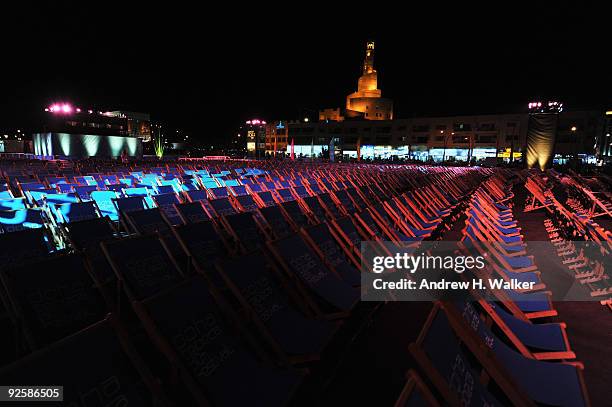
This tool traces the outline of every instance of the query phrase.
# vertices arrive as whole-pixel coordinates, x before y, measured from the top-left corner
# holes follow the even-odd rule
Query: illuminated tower
[[[377,87],[377,73],[374,67],[374,42],[368,42],[366,48],[366,56],[363,65],[363,74],[358,81],[358,92],[365,96],[376,97],[381,97],[381,91]]]
[[[358,80],[358,87],[357,91],[347,96],[346,107],[346,117],[362,117],[369,120],[389,120],[393,119],[393,103],[390,99],[382,98],[382,93],[377,84],[377,72],[374,66],[374,53],[375,45],[373,41],[366,42],[366,52],[363,67],[363,73]]]

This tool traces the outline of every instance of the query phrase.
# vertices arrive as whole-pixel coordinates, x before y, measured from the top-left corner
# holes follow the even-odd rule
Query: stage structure
[[[99,111],[92,109],[82,109],[66,102],[56,102],[45,108],[38,130],[34,132],[32,137],[34,153],[38,156],[51,157],[55,156],[78,159],[91,157],[108,158],[124,155],[131,157],[142,157],[143,151],[143,142],[151,141],[150,122],[149,115],[144,113],[117,111]]]
[[[98,158],[104,158],[119,157],[123,153],[130,157],[142,157],[143,148],[141,139],[137,137],[81,134],[57,133],[37,133],[33,135],[33,143],[35,155],[46,156],[60,156],[77,159],[93,157]]]
[[[563,109],[562,103],[553,101],[547,102],[535,102],[529,103],[529,116],[527,137],[526,160],[527,168],[532,168],[536,166],[543,171],[551,165],[554,154],[555,141],[557,129],[558,115]]]

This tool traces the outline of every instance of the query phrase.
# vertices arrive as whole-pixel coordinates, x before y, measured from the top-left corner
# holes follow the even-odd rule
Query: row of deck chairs
[[[595,222],[596,216],[592,216],[592,212],[584,208],[580,200],[573,195],[576,191],[578,186],[572,175],[561,175],[549,170],[549,179],[556,184],[556,187],[567,191],[567,198],[564,203],[554,197],[552,199],[547,218],[544,225],[548,233],[551,243],[556,246],[557,253],[563,264],[573,272],[575,278],[590,291],[592,297],[599,299],[602,304],[612,309],[612,283],[609,276],[609,271],[606,270],[604,258],[609,255],[612,250],[612,233]],[[587,256],[582,248],[577,248],[575,241],[587,241],[597,246],[599,250],[590,250]],[[539,181],[540,185],[546,185],[541,174],[534,174],[532,178]]]
[[[564,322],[549,322],[556,313],[531,258],[525,255],[522,237],[512,213],[509,200],[511,194],[509,186],[503,178],[495,177],[488,180],[475,192],[467,211],[467,218],[461,250],[468,254],[490,254],[489,267],[480,277],[501,276],[539,282],[534,290],[517,292],[504,291],[494,292],[495,300],[480,297],[478,293],[472,293],[473,298],[440,302],[436,303],[417,341],[409,347],[423,375],[411,371],[405,388],[396,405],[525,405],[586,406],[589,402],[582,375],[583,365],[577,361],[568,341]],[[430,389],[423,376],[432,384]]]
[[[13,350],[21,359],[0,371],[0,382],[30,383],[65,382],[65,400],[106,405],[119,402],[146,405],[168,405],[167,398],[205,405],[282,405],[291,399],[304,381],[306,367],[328,349],[343,321],[350,317],[359,299],[359,275],[361,240],[429,239],[451,214],[454,207],[477,186],[485,171],[452,169],[405,181],[395,177],[388,191],[365,179],[353,182],[347,175],[334,174],[334,183],[308,184],[302,196],[294,177],[291,185],[266,185],[260,192],[253,191],[264,182],[240,182],[247,194],[236,194],[233,188],[225,186],[227,197],[207,188],[126,197],[126,188],[90,192],[91,201],[79,198],[68,211],[62,209],[66,203],[30,202],[28,209],[45,211],[49,217],[44,226],[0,234],[0,251],[6,260],[1,270],[3,304],[14,336]],[[117,213],[117,221],[105,213],[94,192],[113,192],[124,196],[108,196]],[[47,237],[47,228],[56,228],[66,244],[58,250]],[[164,205],[158,199],[170,193],[177,199]],[[52,369],[62,360],[62,378]],[[278,190],[287,189],[292,193],[284,199]],[[143,326],[147,337],[133,332]],[[266,192],[273,196],[272,200],[262,199]],[[148,356],[143,364],[141,353]],[[416,170],[403,171],[407,176]]]

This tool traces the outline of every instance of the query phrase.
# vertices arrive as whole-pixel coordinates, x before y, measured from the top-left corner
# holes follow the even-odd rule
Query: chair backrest
[[[283,215],[282,212],[278,206],[271,206],[269,207],[260,208],[259,210],[263,217],[266,222],[269,226],[276,238],[280,238],[285,237],[290,235],[293,231],[291,227]]]
[[[0,269],[10,268],[14,265],[19,265],[25,262],[33,261],[47,256],[50,252],[50,248],[43,229],[26,229],[26,230],[9,233],[0,234]]]
[[[143,197],[137,196],[130,196],[132,197],[120,198],[114,198],[113,201],[118,211],[123,214],[136,211],[147,209],[147,206],[145,202]]]
[[[194,202],[199,201],[204,201],[208,198],[206,190],[188,190],[190,191],[185,191],[185,193],[188,197],[190,201]]]
[[[178,283],[182,280],[182,274],[171,259],[157,236],[152,235],[148,236],[141,236],[110,242],[103,242],[102,245],[106,255],[117,275],[123,281],[128,295],[131,299],[142,300]]]
[[[259,207],[258,206],[251,195],[239,195],[235,197],[241,207],[246,211],[251,211],[255,210]]]
[[[247,405],[251,403],[255,393],[260,405],[282,405],[287,404],[290,392],[299,382],[300,376],[292,372],[279,371],[274,368],[262,366],[250,350],[244,347],[235,331],[227,324],[225,316],[220,312],[203,278],[196,276],[190,281],[147,301],[143,305],[149,317],[155,325],[155,336],[172,349],[188,372],[182,372],[181,376],[190,376],[207,395],[213,405]],[[241,391],[236,391],[235,382],[245,383]],[[201,355],[211,355],[204,359]]]
[[[226,250],[222,240],[211,222],[198,222],[179,226],[175,228],[176,233],[180,240],[185,246],[196,262],[203,268],[211,269],[213,261],[226,254]]]
[[[78,255],[63,255],[10,269],[1,274],[12,305],[26,332],[26,337],[31,347],[36,348],[53,342],[78,331],[102,319],[106,312],[106,306],[99,291],[84,265],[82,257]]]
[[[306,286],[313,290],[316,295],[338,309],[344,311],[348,311],[352,309],[359,299],[360,292],[342,280],[328,269],[314,252],[306,244],[300,235],[296,234],[285,238],[268,243],[274,252],[275,256],[283,263],[287,270],[297,278]]]
[[[247,195],[247,193],[246,186],[242,185],[235,185],[237,186],[232,186],[230,189],[233,195],[237,197]]]
[[[68,223],[85,220],[95,219],[99,217],[99,215],[94,201],[85,201],[87,202],[70,203],[55,205],[55,210],[58,215],[61,222]]]
[[[480,383],[480,372],[476,370],[470,360],[469,352],[465,350],[450,324],[444,312],[435,307],[428,322],[425,326],[417,344],[410,347],[411,353],[425,356],[416,359],[428,365],[423,367],[428,371],[434,370],[445,381],[441,383],[436,382],[442,392],[450,394],[459,405],[470,405],[472,400],[478,400],[489,405],[506,405],[499,402],[491,392]]]
[[[353,203],[345,190],[341,189],[343,190],[338,190],[334,192],[335,195],[338,199],[347,212],[350,214],[355,213],[356,209]]]
[[[206,221],[210,219],[210,217],[200,202],[196,201],[192,202],[188,202],[175,206],[178,212],[182,218],[185,223],[192,223],[197,222]]]
[[[172,192],[168,193],[156,195],[153,196],[155,203],[164,213],[166,217],[172,225],[177,225],[183,223],[182,219],[177,210],[175,206],[181,203],[176,193]]]
[[[42,383],[64,383],[63,403],[72,406],[82,406],[85,399],[89,405],[109,406],[118,403],[125,405],[154,406],[154,400],[161,396],[151,396],[151,389],[146,386],[151,380],[147,370],[128,344],[126,339],[119,340],[108,318],[107,319],[89,327],[17,362],[0,370],[0,380],[4,383],[15,382],[24,385],[38,385]]]
[[[26,199],[22,197],[18,198],[0,199],[0,210],[15,210],[26,209],[27,207]]]
[[[282,203],[281,206],[285,211],[289,217],[298,227],[305,226],[308,224],[308,219],[302,210],[297,201],[293,200],[295,201],[290,201]]]
[[[158,232],[164,234],[170,230],[170,227],[162,215],[160,208],[153,208],[141,210],[126,213],[126,219],[128,223],[134,231],[142,235],[156,233]]]
[[[254,219],[251,213],[245,212],[224,217],[224,220],[231,230],[232,234],[242,247],[244,253],[248,253],[260,247],[265,238]]]
[[[336,219],[342,216],[336,205],[333,201],[329,193],[325,193],[317,195],[325,207],[330,213],[333,218]]]
[[[209,202],[211,206],[214,210],[217,216],[222,216],[231,215],[237,213],[235,209],[228,198],[220,198],[218,199],[210,200]]]
[[[276,205],[276,202],[271,192],[269,191],[261,191],[263,192],[258,192],[257,195],[259,198],[264,204],[267,207]]]
[[[108,216],[111,220],[116,221],[119,219],[119,214],[113,200],[117,198],[116,192],[112,191],[92,191],[90,194],[91,199],[95,201],[103,217],[104,216]]]
[[[76,193],[79,197],[81,200],[86,201],[91,200],[91,193],[98,190],[98,187],[95,185],[78,185],[74,187]]]
[[[311,212],[313,213],[317,220],[321,222],[326,219],[326,215],[325,210],[321,205],[317,197],[315,196],[303,197],[303,201]]]
[[[283,188],[285,189],[278,189],[276,190],[277,194],[281,197],[282,202],[288,202],[293,201],[296,199],[295,198],[291,192],[291,190],[287,188]]]
[[[18,210],[0,210],[0,233],[10,233],[27,229],[31,229],[44,228],[46,220],[43,211],[40,209],[20,209]]]

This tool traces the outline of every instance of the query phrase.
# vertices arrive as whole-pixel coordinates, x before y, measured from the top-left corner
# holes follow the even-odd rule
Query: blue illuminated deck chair
[[[160,194],[175,193],[175,189],[173,185],[160,185],[156,187],[155,186],[156,192],[156,194]]]
[[[95,405],[114,405],[118,402],[128,405],[153,407],[167,405],[157,383],[133,348],[126,335],[115,323],[110,315],[104,320],[88,327],[22,359],[0,370],[0,380],[7,383],[12,382],[35,386],[41,383],[63,383],[63,405],[82,405],[84,400]]]
[[[323,259],[326,264],[343,280],[352,286],[357,287],[361,285],[360,272],[358,268],[360,264],[359,258],[355,257],[353,253],[344,250],[333,236],[327,224],[321,223],[303,229],[304,238],[312,246],[317,248],[318,253]]]
[[[579,363],[542,361],[525,357],[499,339],[486,325],[483,320],[474,325],[472,318],[468,324],[466,320],[469,316],[472,305],[468,302],[446,305],[446,312],[450,316],[454,311],[459,319],[462,315],[466,327],[472,331],[465,333],[465,337],[476,334],[492,351],[497,361],[501,363],[521,389],[527,393],[534,401],[547,405],[574,407],[589,405],[582,375],[583,366]]]
[[[318,360],[321,354],[333,336],[337,328],[335,324],[328,321],[311,318],[292,303],[290,296],[276,278],[271,270],[272,265],[261,251],[230,260],[217,262],[217,268],[227,285],[238,299],[245,316],[249,315],[255,328],[274,351],[281,360],[287,359],[292,362],[303,362],[311,360]],[[252,302],[253,293],[265,293],[265,301],[256,303]],[[245,268],[246,263],[249,267]]]
[[[187,282],[156,296],[134,305],[135,309],[150,336],[160,351],[168,360],[198,405],[277,407],[287,405],[302,380],[301,374],[289,369],[283,369],[269,365],[258,359],[258,352],[244,346],[245,342],[254,345],[253,339],[242,327],[228,324],[234,317],[221,312],[209,290],[209,286],[202,277],[198,276]],[[214,366],[192,353],[195,345],[203,354],[218,355]],[[236,383],[241,383],[241,390],[236,392]],[[216,332],[213,337],[208,332]],[[167,318],[170,312],[173,318]]]
[[[155,235],[144,235],[108,242],[101,243],[104,252],[113,270],[120,281],[125,292],[130,300],[140,300],[154,295],[182,281],[183,277],[182,273],[175,262],[166,251],[160,239]]]
[[[87,201],[85,202],[55,204],[53,208],[58,223],[69,223],[77,221],[99,218],[100,216],[94,201]]]
[[[281,210],[279,206],[272,206],[259,209],[264,221],[272,235],[277,239],[281,238],[286,237],[293,233],[294,231],[292,227],[289,223]]]
[[[97,185],[78,185],[80,186],[75,186],[75,191],[76,193],[82,201],[87,201],[92,200],[91,195],[91,193],[98,190],[98,189]]]
[[[222,216],[231,215],[237,213],[236,209],[232,205],[229,199],[227,197],[215,199],[208,201],[214,212],[212,212],[218,216]]]
[[[123,196],[123,190],[128,187],[128,185],[119,183],[115,184],[106,184],[106,188],[107,190],[116,192],[119,196]]]
[[[234,241],[234,243],[241,253],[245,254],[261,248],[266,237],[257,224],[251,213],[246,212],[227,216],[223,216],[222,220]]]
[[[6,289],[11,309],[20,323],[24,338],[30,349],[34,350],[74,333],[103,318],[106,313],[106,304],[97,286],[85,267],[83,259],[80,255],[62,255],[13,268],[0,273],[0,277]]]
[[[225,180],[220,180],[220,183],[226,187],[234,187],[241,186],[240,182],[238,180],[232,179],[223,179]]]
[[[152,197],[156,205],[161,209],[171,225],[175,225],[182,224],[183,221],[179,213],[176,208],[176,206],[182,204],[174,191],[169,193],[159,194]]]
[[[219,187],[219,185],[215,179],[216,178],[206,177],[200,177],[200,182],[203,188],[206,189],[211,189]]]
[[[294,229],[297,230],[301,227],[309,225],[309,220],[302,209],[297,201],[293,200],[280,204],[281,208],[285,212],[287,220],[292,224]]]
[[[26,209],[28,206],[25,198],[21,197],[22,198],[14,198],[0,199],[0,210],[15,210]]]
[[[45,228],[46,220],[43,210],[39,209],[19,209],[17,210],[0,210],[0,233],[10,233],[27,229],[32,229]]]
[[[38,182],[26,182],[24,183],[19,183],[19,188],[21,192],[25,195],[25,192],[28,191],[40,190],[44,190],[48,189],[45,185],[45,184]]]
[[[158,189],[160,193],[164,193],[173,192],[177,193],[181,191],[182,190],[181,183],[179,179],[173,177],[172,179],[167,179],[159,181],[159,184]],[[172,187],[172,191],[168,190],[167,186],[168,187]],[[164,187],[163,190],[159,189],[160,187]]]
[[[11,191],[7,189],[0,191],[0,200],[9,199],[14,199],[14,197]]]
[[[480,369],[472,361],[475,355],[478,362],[483,363],[484,358],[481,353],[473,354],[463,343],[451,325],[447,316],[436,303],[430,314],[416,342],[409,345],[409,349],[411,354],[436,388],[446,404],[460,406],[460,405],[471,406],[486,405],[493,406],[516,405],[532,405],[531,401],[515,389],[512,383],[501,382],[502,388],[501,394],[493,393],[489,387],[484,385],[480,379],[483,368],[488,374],[487,365],[483,365]]]
[[[28,190],[24,192],[24,194],[28,202],[32,206],[38,206],[40,207],[44,205],[44,198],[49,194],[56,194],[58,190],[54,189],[40,189],[36,190]]]
[[[138,211],[145,209],[149,209],[143,197],[137,196],[131,196],[133,197],[121,198],[113,198],[112,201],[120,215],[120,219],[122,223],[125,221],[125,217],[127,213]],[[127,230],[127,225],[124,224],[124,226]]]
[[[127,197],[131,197],[138,196],[143,197],[148,207],[153,207],[155,206],[151,197],[151,192],[154,191],[155,186],[138,186],[140,187],[124,188],[122,193]]]
[[[119,221],[119,213],[116,206],[115,207],[114,199],[117,199],[117,194],[113,191],[94,191],[90,193],[91,199],[96,202],[96,204],[101,213],[101,215],[108,218],[113,221]]]
[[[284,271],[298,287],[302,287],[302,292],[306,291],[311,294],[305,299],[318,315],[337,313],[340,316],[344,316],[352,310],[359,301],[360,292],[349,284],[341,279],[326,266],[297,233],[286,238],[268,242],[268,246]]]

